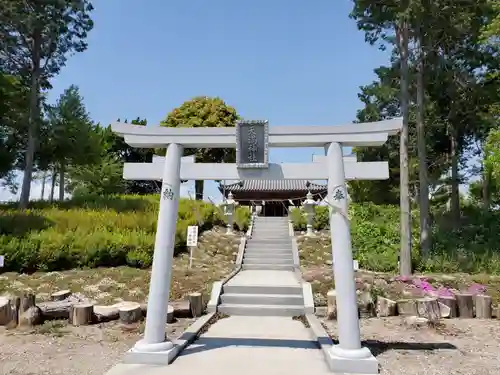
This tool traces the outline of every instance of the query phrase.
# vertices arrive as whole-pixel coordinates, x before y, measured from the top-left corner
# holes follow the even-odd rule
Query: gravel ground
[[[475,319],[465,320],[456,319],[443,321],[443,325],[431,328],[427,326],[421,327],[412,326],[405,323],[401,317],[392,318],[377,318],[361,320],[362,338],[377,358],[381,366],[381,375],[489,375],[500,375],[500,322],[496,320],[479,320]],[[336,337],[336,322],[324,322],[332,337]]]
[[[122,328],[118,323],[113,322],[99,325],[83,327],[71,327],[63,323],[50,323],[37,327],[35,331],[29,332],[21,332],[17,330],[0,330],[0,375],[102,375],[114,365],[119,362],[126,351],[139,339],[143,329],[143,324],[135,327]],[[167,326],[167,334],[172,338],[177,338],[193,320],[189,319],[182,319]]]
[[[363,338],[381,364],[381,375],[500,375],[500,322],[496,320],[445,320],[443,326],[433,327],[418,327],[405,324],[401,317],[377,318],[360,320]],[[121,359],[126,350],[130,348],[140,336],[143,326],[125,331],[116,323],[74,328],[60,323],[40,326],[34,332],[20,332],[16,330],[0,330],[0,375],[102,375]],[[168,326],[170,337],[178,337],[192,320],[181,320]],[[325,324],[333,338],[336,334],[336,322],[325,321]]]

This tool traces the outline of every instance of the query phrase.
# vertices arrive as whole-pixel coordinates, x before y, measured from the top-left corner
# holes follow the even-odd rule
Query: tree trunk
[[[47,171],[43,171],[42,178],[41,196],[41,200],[43,201],[44,200],[45,192],[45,186],[47,179]]]
[[[49,201],[51,204],[54,200],[54,197],[56,181],[57,173],[55,167],[52,172],[51,181],[51,188],[50,192]]]
[[[429,255],[431,244],[431,232],[429,204],[429,188],[427,171],[425,127],[424,120],[425,116],[424,99],[425,92],[424,83],[424,64],[425,54],[423,44],[423,33],[421,27],[419,31],[418,51],[419,57],[417,67],[417,108],[416,117],[417,143],[419,166],[419,197],[420,219],[420,244],[421,254],[425,257]]]
[[[408,25],[406,20],[402,20],[400,25],[396,26],[397,41],[400,56],[401,94],[401,106],[403,118],[403,125],[400,137],[400,181],[401,239],[400,270],[400,274],[404,276],[409,276],[412,272],[411,245],[411,223],[409,181],[408,152],[409,120],[409,97],[408,78],[409,74],[408,65]]]
[[[65,167],[65,163],[64,161],[60,163],[59,178],[59,201],[64,201],[64,183]]]
[[[483,207],[485,211],[489,211],[491,204],[491,193],[490,189],[491,179],[491,171],[488,171],[485,167],[484,169],[484,164],[483,162],[482,187],[482,191]]]
[[[202,180],[196,180],[195,183],[195,199],[198,200],[203,200],[204,186],[204,181]]]
[[[34,157],[36,146],[36,136],[39,117],[39,93],[40,65],[41,33],[35,33],[33,40],[32,65],[30,94],[29,105],[29,119],[27,139],[27,147],[25,155],[25,164],[19,205],[21,209],[26,209],[29,203],[34,162]]]
[[[456,228],[458,227],[460,218],[460,208],[459,185],[459,154],[458,139],[456,130],[454,126],[450,124],[451,159],[451,168],[450,193],[451,213],[453,222],[452,223],[453,227]],[[454,117],[451,117],[452,122]]]

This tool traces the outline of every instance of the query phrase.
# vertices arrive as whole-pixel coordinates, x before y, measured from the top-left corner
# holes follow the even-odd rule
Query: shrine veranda
[[[247,121],[238,123],[235,128],[177,128],[141,126],[119,123],[112,125],[113,131],[122,137],[130,146],[140,148],[167,148],[166,158],[157,158],[151,163],[125,163],[123,175],[126,180],[153,180],[162,181],[159,211],[144,336],[131,350],[137,363],[162,362],[161,357],[165,357],[165,364],[169,362],[176,351],[174,344],[165,336],[165,326],[170,288],[177,214],[181,180],[327,180],[327,200],[330,207],[330,223],[333,269],[336,288],[338,329],[339,344],[331,347],[331,354],[343,368],[362,368],[364,363],[376,361],[368,349],[361,346],[349,221],[347,215],[347,199],[346,180],[380,180],[389,178],[388,162],[359,162],[343,157],[343,147],[382,146],[390,136],[396,135],[402,127],[401,118],[377,122],[332,126],[269,126],[268,121]],[[326,155],[310,163],[269,163],[269,147],[324,147]],[[181,161],[184,148],[236,148],[236,164],[182,162]]]

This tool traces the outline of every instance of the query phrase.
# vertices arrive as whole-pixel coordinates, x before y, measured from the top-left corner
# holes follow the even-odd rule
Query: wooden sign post
[[[197,246],[198,240],[198,226],[188,226],[187,231],[187,245],[189,249],[189,264],[188,268],[190,269],[192,268],[193,252],[194,248]]]

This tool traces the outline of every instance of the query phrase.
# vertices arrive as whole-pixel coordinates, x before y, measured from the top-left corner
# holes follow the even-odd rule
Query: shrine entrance
[[[131,351],[135,356],[137,363],[155,363],[170,357],[175,350],[174,344],[165,337],[165,325],[168,307],[181,180],[220,180],[251,181],[310,181],[327,180],[326,199],[330,208],[329,215],[331,238],[333,274],[335,280],[338,328],[338,344],[329,349],[334,367],[343,373],[363,367],[365,362],[377,362],[368,349],[361,346],[355,279],[347,204],[346,180],[379,180],[389,178],[388,162],[359,162],[346,159],[343,155],[343,147],[380,146],[386,142],[389,136],[397,134],[402,126],[401,118],[379,122],[351,124],[342,126],[278,126],[269,128],[267,121],[246,121],[238,123],[236,128],[215,127],[209,128],[177,128],[142,126],[118,123],[111,128],[132,147],[151,148],[167,148],[166,156],[152,163],[124,163],[124,179],[135,180],[155,180],[162,181],[157,229],[153,259],[144,338],[136,343]],[[268,161],[268,147],[324,147],[326,155],[310,163],[275,164]],[[180,162],[184,148],[231,148],[236,147],[236,164]],[[276,209],[269,209],[269,214],[280,212]],[[298,200],[303,197],[297,196],[291,198]]]

